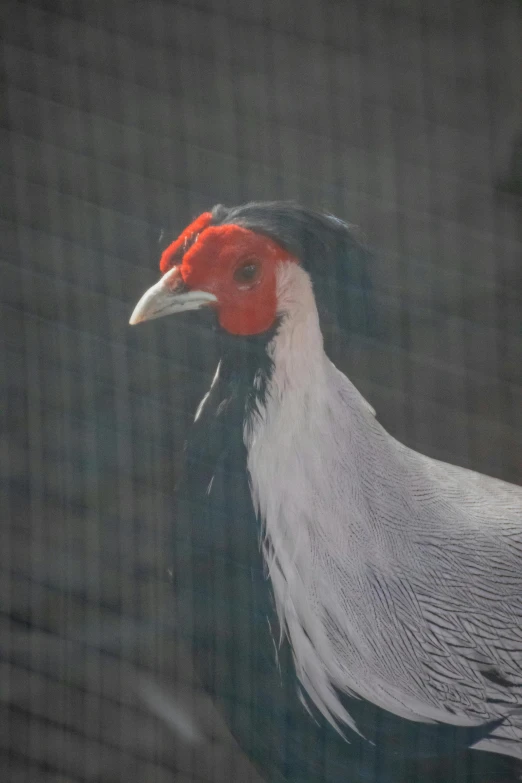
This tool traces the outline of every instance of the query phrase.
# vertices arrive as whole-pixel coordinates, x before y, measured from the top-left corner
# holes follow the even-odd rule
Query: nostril
[[[176,294],[185,293],[189,290],[185,284],[181,275],[180,268],[179,266],[175,266],[164,275],[162,279],[163,286],[171,292]]]

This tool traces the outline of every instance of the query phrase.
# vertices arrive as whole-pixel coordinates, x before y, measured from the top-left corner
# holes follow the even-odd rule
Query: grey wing
[[[504,716],[506,721],[494,732],[495,738],[504,737],[502,749],[487,747],[505,753],[512,753],[507,746],[514,742],[517,751],[512,754],[522,757],[522,488],[454,466],[423,458],[422,471],[429,471],[433,495],[426,494],[426,485],[423,481],[422,512],[412,534],[418,538],[416,565],[407,580],[412,592],[416,618],[422,625],[409,628],[422,670],[423,686],[429,693],[430,701],[436,702],[448,712],[448,718],[462,716],[479,721]],[[405,626],[411,625],[411,615],[401,619]]]

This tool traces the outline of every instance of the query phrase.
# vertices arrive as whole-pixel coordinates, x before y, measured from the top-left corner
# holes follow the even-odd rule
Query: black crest
[[[293,202],[275,201],[271,202],[251,202],[238,207],[228,208],[218,204],[212,211],[214,225],[234,224],[267,236],[298,258],[302,266],[311,276],[321,321],[332,322],[344,332],[376,337],[379,332],[376,309],[373,302],[372,267],[372,254],[356,237],[354,231],[348,224],[332,215],[303,207]]]

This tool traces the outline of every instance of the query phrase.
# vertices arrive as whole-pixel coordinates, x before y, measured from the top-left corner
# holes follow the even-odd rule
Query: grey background
[[[126,324],[134,302],[157,277],[161,230],[179,231],[195,216],[218,201],[230,205],[255,198],[291,198],[330,210],[355,224],[379,254],[379,295],[389,314],[387,342],[358,339],[337,351],[339,363],[377,409],[380,420],[397,437],[425,453],[522,484],[522,284],[520,170],[513,146],[522,123],[522,7],[516,1],[306,0],[203,0],[184,2],[57,1],[2,4],[0,348],[0,781],[68,782],[253,781],[257,779],[199,689],[172,616],[165,541],[171,495],[185,431],[212,374],[215,358],[196,322],[156,323],[132,331]],[[166,720],[148,711],[139,690],[144,687],[156,712],[166,707],[185,717]],[[195,744],[183,737],[189,719],[205,740]],[[157,699],[150,678],[169,699]]]

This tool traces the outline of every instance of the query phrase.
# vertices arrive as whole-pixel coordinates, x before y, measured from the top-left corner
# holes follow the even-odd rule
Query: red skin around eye
[[[276,269],[280,262],[297,262],[295,258],[269,238],[235,225],[211,226],[203,230],[183,257],[180,272],[185,285],[192,290],[202,290],[214,294],[217,298],[216,308],[220,325],[232,335],[256,335],[268,330],[274,323],[277,313],[276,288]],[[261,263],[260,272],[251,285],[239,283],[234,279],[235,268],[253,259]],[[192,233],[196,221],[190,228]],[[177,252],[179,240],[175,243]],[[169,252],[168,247],[162,258]]]

